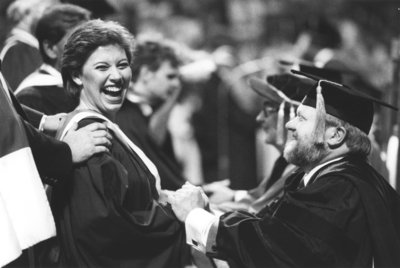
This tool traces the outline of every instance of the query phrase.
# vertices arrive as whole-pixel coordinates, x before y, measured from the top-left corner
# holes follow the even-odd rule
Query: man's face
[[[151,105],[156,107],[166,101],[175,92],[181,88],[181,84],[180,79],[179,72],[178,68],[172,66],[167,60],[166,62],[162,63],[159,69],[153,72],[149,70],[149,79],[147,79],[146,88],[146,93],[148,100]]]
[[[261,110],[256,119],[257,123],[258,123],[259,127],[261,127],[264,133],[264,140],[266,144],[276,145],[277,141],[276,129],[277,125],[277,114],[278,108],[274,107],[267,103],[264,103],[263,109]]]
[[[320,146],[316,146],[313,136],[314,127],[316,115],[316,110],[311,107],[302,105],[298,107],[296,117],[287,123],[286,127],[288,131],[288,135],[284,151],[284,156],[288,162],[301,167],[308,167],[320,162],[327,152],[326,145]]]

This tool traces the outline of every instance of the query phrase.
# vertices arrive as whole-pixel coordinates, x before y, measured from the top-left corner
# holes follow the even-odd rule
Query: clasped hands
[[[180,221],[185,222],[188,215],[193,209],[198,208],[209,209],[209,204],[208,199],[201,187],[195,186],[187,182],[181,188],[174,192],[168,192],[168,203],[170,203],[173,210],[176,216]]]

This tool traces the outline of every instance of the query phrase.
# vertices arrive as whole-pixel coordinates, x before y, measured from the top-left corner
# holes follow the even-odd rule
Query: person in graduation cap
[[[77,27],[67,41],[64,51],[61,70],[65,87],[80,102],[75,111],[69,114],[64,125],[56,136],[61,139],[75,121],[81,128],[93,122],[106,122],[113,137],[113,141],[109,153],[98,153],[74,168],[65,188],[55,186],[53,194],[54,212],[60,244],[60,266],[65,267],[182,267],[189,263],[189,248],[185,242],[185,235],[183,226],[175,217],[170,207],[165,204],[165,192],[161,190],[159,173],[156,167],[139,147],[126,136],[115,123],[118,110],[121,108],[132,75],[131,64],[134,59],[133,52],[136,41],[124,26],[112,21],[90,20]]]
[[[177,217],[185,223],[188,244],[215,257],[227,260],[234,267],[387,267],[400,267],[400,197],[394,190],[366,161],[370,148],[370,142],[367,135],[371,126],[374,102],[386,105],[355,90],[333,82],[316,78],[317,82],[309,91],[296,112],[296,117],[286,124],[289,135],[284,151],[284,155],[288,162],[296,165],[301,168],[286,180],[284,196],[277,202],[264,208],[256,215],[241,211],[226,213],[218,217],[205,210],[206,201],[203,197],[199,188],[187,184],[169,200]]]
[[[214,208],[224,211],[229,211],[241,209],[245,209],[253,212],[257,212],[267,204],[279,198],[283,193],[283,188],[285,181],[288,177],[296,168],[296,166],[288,163],[283,155],[283,151],[286,139],[285,123],[294,117],[295,108],[298,106],[312,84],[309,79],[299,77],[289,73],[285,72],[267,76],[266,81],[258,78],[251,78],[248,83],[252,89],[261,96],[264,101],[262,109],[256,118],[257,123],[264,133],[264,139],[265,143],[271,145],[279,151],[280,155],[275,161],[269,176],[265,177],[256,188],[249,190],[234,190],[228,187],[224,181],[219,181],[201,186],[209,196],[210,203],[215,204]]]

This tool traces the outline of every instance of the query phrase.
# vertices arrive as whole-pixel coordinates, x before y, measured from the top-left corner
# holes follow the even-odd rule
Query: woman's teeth
[[[104,92],[107,94],[115,96],[119,95],[122,90],[121,88],[117,87],[106,87],[105,89],[104,87]]]

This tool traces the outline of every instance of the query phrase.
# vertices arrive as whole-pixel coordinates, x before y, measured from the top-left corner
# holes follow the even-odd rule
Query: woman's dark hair
[[[80,94],[82,88],[73,81],[73,77],[77,74],[81,73],[83,66],[91,54],[100,46],[115,45],[121,46],[125,51],[130,65],[133,59],[133,54],[136,42],[132,34],[124,27],[118,23],[113,21],[104,21],[100,19],[96,19],[85,22],[76,28],[69,38],[65,46],[61,67],[61,71],[64,87],[74,98],[79,98]]]

